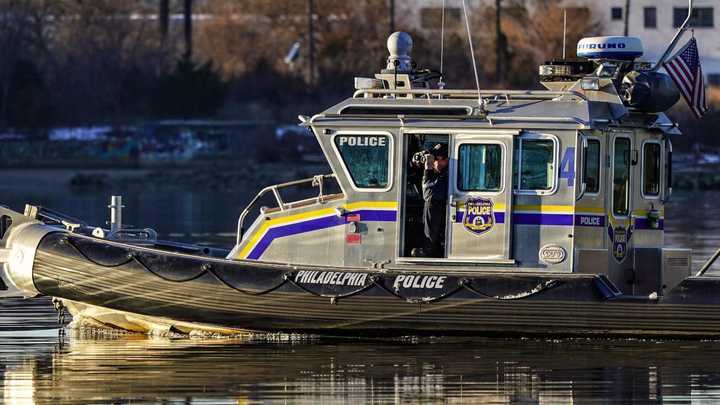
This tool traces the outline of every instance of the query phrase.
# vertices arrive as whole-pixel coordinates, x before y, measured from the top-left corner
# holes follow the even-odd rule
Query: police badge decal
[[[463,219],[463,224],[465,229],[474,234],[479,235],[483,234],[491,230],[495,222],[493,203],[492,199],[482,198],[476,198],[474,199],[468,199],[465,203],[465,215]]]
[[[628,233],[624,227],[618,226],[612,230],[613,250],[613,255],[617,262],[621,262],[626,258],[627,249]]]

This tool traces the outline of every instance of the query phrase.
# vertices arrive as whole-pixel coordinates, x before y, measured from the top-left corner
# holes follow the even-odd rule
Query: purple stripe
[[[554,225],[569,226],[573,225],[573,215],[565,214],[551,214],[529,213],[514,213],[512,217],[514,225]],[[497,224],[505,223],[505,212],[495,212],[495,219]],[[456,214],[456,223],[461,223],[465,213],[461,211]]]
[[[270,245],[274,239],[299,234],[333,227],[343,225],[347,223],[345,217],[334,215],[313,219],[297,223],[284,225],[269,229],[247,256],[248,259],[256,260],[260,258]],[[397,212],[393,210],[359,210],[347,213],[360,215],[361,221],[395,222],[397,217]]]
[[[664,228],[664,219],[659,219],[657,228],[654,228],[650,227],[650,224],[647,218],[637,218],[635,219],[635,223],[634,225],[636,230],[663,230]]]
[[[516,213],[512,216],[514,224],[527,225],[551,225],[572,226],[574,222],[574,216],[569,214],[551,214],[529,213]]]
[[[360,220],[363,221],[392,222],[395,222],[397,219],[397,211],[391,210],[359,210],[349,213],[352,214],[356,214],[360,215]]]

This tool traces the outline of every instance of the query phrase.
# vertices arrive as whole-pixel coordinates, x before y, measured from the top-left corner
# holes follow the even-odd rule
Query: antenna
[[[562,55],[562,59],[566,59],[566,37],[567,29],[566,31],[567,19],[567,9],[563,7],[563,36]]]
[[[445,0],[442,1],[441,24],[441,38],[440,61],[440,78],[438,82],[438,88],[443,90],[445,86],[444,79],[443,67],[444,63],[444,37],[445,15]]]
[[[660,58],[656,64],[650,71],[654,72],[657,71],[673,49],[686,29],[687,26],[691,18],[693,9],[693,0],[688,0],[688,13],[686,18],[680,27],[671,41],[668,47],[664,53]]]
[[[462,0],[462,3],[469,43],[476,84],[478,96],[478,102],[481,108],[484,109],[484,104],[483,100],[481,96],[479,80],[478,72],[475,58],[470,26],[467,9],[466,0]]]

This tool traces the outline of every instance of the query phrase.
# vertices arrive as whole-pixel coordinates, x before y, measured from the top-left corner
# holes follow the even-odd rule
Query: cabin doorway
[[[419,152],[429,150],[439,143],[446,146],[449,159],[447,170],[448,179],[444,242],[441,256],[434,256],[434,260],[511,262],[511,246],[513,183],[513,158],[515,133],[477,132],[469,134],[441,134],[433,133],[405,134],[404,169],[404,188],[400,197],[401,219],[399,258],[412,258],[415,249],[427,247],[423,217],[423,170],[412,158]]]
[[[475,260],[510,261],[511,245],[513,186],[513,158],[514,134],[478,133],[476,134],[456,134],[451,137],[450,159],[450,192],[448,203],[447,257],[451,259],[464,260],[471,259]]]
[[[609,131],[611,173],[608,180],[608,203],[609,209],[607,234],[609,238],[610,273],[616,281],[631,281],[633,264],[633,220],[632,216],[633,210],[633,191],[636,186],[634,179],[639,157],[633,138],[633,133],[620,131]],[[622,289],[628,288],[624,283],[619,283]]]
[[[400,204],[401,210],[401,236],[400,257],[410,258],[415,257],[414,253],[422,250],[429,251],[428,241],[425,235],[425,225],[423,219],[423,213],[424,203],[422,186],[424,169],[421,163],[415,157],[430,150],[438,144],[442,145],[447,149],[451,138],[448,134],[424,133],[422,134],[405,134],[405,145],[403,171],[404,187],[402,191]],[[444,240],[439,249],[439,253],[431,256],[439,259],[445,257],[445,249],[446,243]],[[446,234],[446,230],[441,230],[442,234]]]

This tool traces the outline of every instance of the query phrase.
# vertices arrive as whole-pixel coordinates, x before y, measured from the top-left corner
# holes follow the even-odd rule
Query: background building
[[[644,60],[656,61],[665,50],[670,40],[686,17],[688,1],[684,0],[567,0],[566,4],[583,6],[589,8],[593,16],[601,22],[603,35],[625,35],[626,17],[627,19],[627,35],[640,37],[644,45],[645,51]],[[696,0],[694,4],[693,17],[691,22],[698,44],[701,63],[709,85],[720,86],[720,31],[717,20],[717,14],[720,7],[720,0]],[[683,45],[690,37],[690,32],[686,32],[678,45]],[[626,10],[626,1],[629,5],[629,10]]]
[[[558,2],[568,10],[568,24],[573,23],[572,19],[580,18],[591,19],[601,35],[627,35],[640,37],[646,50],[642,60],[655,61],[660,57],[687,14],[688,0],[565,0]],[[706,82],[711,85],[720,86],[720,34],[716,14],[720,8],[720,0],[695,0],[693,17],[691,21],[698,43],[703,70],[707,78]],[[410,2],[398,2],[398,19],[410,29],[429,31],[439,30],[443,0],[418,0]],[[450,29],[459,27],[464,29],[461,0],[445,0],[445,25]],[[514,13],[516,8],[524,6],[532,10],[542,0],[528,0],[524,2],[502,0],[500,3],[504,13]],[[467,0],[474,16],[482,14],[484,10],[495,7],[497,0]],[[494,30],[494,19],[484,22],[480,21],[473,24],[474,35],[481,35],[481,31]],[[573,55],[575,43],[568,43],[568,54]],[[690,36],[688,31],[679,43],[680,47]]]

